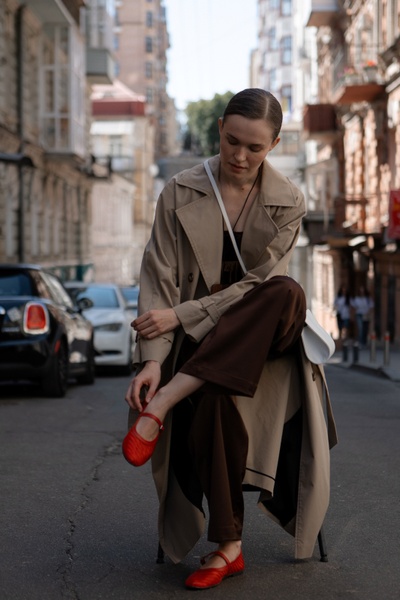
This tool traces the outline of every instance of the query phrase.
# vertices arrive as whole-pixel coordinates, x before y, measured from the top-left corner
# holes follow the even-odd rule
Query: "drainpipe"
[[[17,10],[16,15],[16,53],[17,75],[17,131],[20,142],[20,147],[19,151],[23,156],[24,152],[24,131],[23,108],[23,66],[24,48],[23,25],[23,17],[25,9],[25,5],[21,5]],[[22,162],[18,162],[18,169],[19,188],[18,209],[18,258],[19,262],[25,262],[25,247],[24,238],[25,222],[24,215],[25,211],[24,192],[24,174]]]

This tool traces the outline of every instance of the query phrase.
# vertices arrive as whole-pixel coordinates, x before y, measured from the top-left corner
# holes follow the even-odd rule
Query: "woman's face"
[[[279,142],[279,137],[273,142],[273,128],[263,119],[249,119],[239,115],[228,115],[225,119],[219,118],[220,150],[221,169],[226,177],[232,178],[241,181],[253,180],[257,173],[259,167],[267,155]]]

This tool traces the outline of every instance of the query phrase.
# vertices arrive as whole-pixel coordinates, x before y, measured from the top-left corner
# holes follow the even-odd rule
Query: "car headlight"
[[[110,323],[108,324],[101,325],[95,327],[95,331],[104,331],[115,332],[120,331],[122,327],[122,323]]]

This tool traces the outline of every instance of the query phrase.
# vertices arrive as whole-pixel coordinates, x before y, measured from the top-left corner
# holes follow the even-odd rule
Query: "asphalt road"
[[[181,565],[156,564],[157,540],[157,501],[148,464],[138,470],[129,466],[122,457],[120,447],[125,430],[127,410],[123,397],[129,378],[109,374],[98,378],[95,386],[71,386],[65,399],[45,399],[28,386],[0,387],[0,600],[98,600],[175,599],[192,597],[195,592],[184,589],[183,583],[188,574],[198,568],[198,557],[212,549],[204,537]],[[400,552],[399,539],[400,517],[400,383],[330,365],[327,372],[341,443],[332,451],[332,484],[331,503],[324,526],[328,549],[329,563],[320,562],[317,546],[313,558],[306,561],[293,560],[293,539],[262,514],[256,506],[256,494],[246,493],[246,518],[243,545],[247,571],[242,576],[229,579],[213,590],[198,592],[203,600],[212,599],[337,600],[398,600],[400,596]]]

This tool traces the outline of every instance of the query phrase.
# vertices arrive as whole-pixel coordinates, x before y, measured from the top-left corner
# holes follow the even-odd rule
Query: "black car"
[[[66,392],[69,378],[73,377],[81,384],[94,384],[95,374],[93,336],[93,325],[83,317],[80,311],[89,306],[76,306],[58,278],[37,265],[21,264],[0,264],[0,381],[19,380],[39,381],[45,394],[52,397],[63,397]]]

